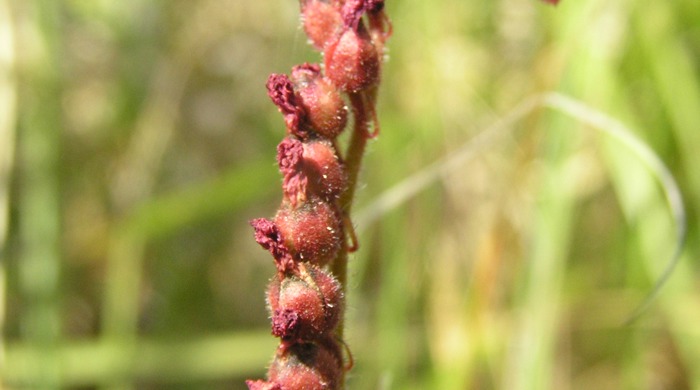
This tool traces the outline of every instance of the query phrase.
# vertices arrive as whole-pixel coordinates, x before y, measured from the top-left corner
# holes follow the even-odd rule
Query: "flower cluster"
[[[289,75],[272,73],[267,82],[268,94],[283,116],[286,127],[286,136],[277,147],[277,160],[282,177],[283,200],[273,220],[262,218],[251,221],[257,242],[272,255],[277,271],[267,290],[267,302],[272,324],[272,334],[280,339],[280,345],[269,368],[267,380],[247,381],[250,390],[342,389],[344,373],[347,369],[343,353],[344,344],[336,332],[343,315],[344,301],[343,286],[328,268],[339,259],[346,259],[340,253],[357,247],[342,200],[352,185],[353,174],[339,154],[337,138],[347,126],[349,114],[345,98],[349,99],[353,109],[355,128],[365,130],[360,137],[371,138],[378,130],[374,105],[385,41],[391,31],[385,14],[383,0],[301,0],[302,22],[311,44],[323,53],[324,65],[306,63],[295,66]],[[367,117],[374,121],[374,133],[367,132]],[[346,243],[347,235],[352,242]]]

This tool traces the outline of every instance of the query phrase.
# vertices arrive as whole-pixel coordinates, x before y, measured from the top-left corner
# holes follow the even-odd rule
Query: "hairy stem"
[[[369,135],[367,112],[365,104],[365,99],[362,93],[351,93],[349,95],[354,117],[354,125],[344,162],[348,181],[348,186],[339,201],[339,205],[342,211],[346,216],[350,215],[353,200],[363,156]],[[347,281],[348,245],[347,240],[343,240],[341,244],[341,248],[337,257],[333,262],[332,271],[344,290],[347,291]],[[344,316],[341,316],[335,332],[338,339],[342,340],[344,332]],[[353,226],[345,226],[346,234],[348,229],[353,229]],[[350,218],[345,218],[345,222],[350,223]],[[344,388],[344,379],[339,382]]]
[[[365,96],[361,93],[351,93],[349,95],[354,116],[354,125],[344,162],[348,180],[348,186],[346,190],[340,198],[340,207],[346,214],[350,213],[358,176],[367,141],[369,137],[368,119]]]

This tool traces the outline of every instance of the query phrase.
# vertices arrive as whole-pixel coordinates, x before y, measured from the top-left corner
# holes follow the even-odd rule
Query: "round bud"
[[[288,275],[282,279],[273,278],[267,291],[267,300],[272,320],[272,334],[286,342],[295,343],[301,341],[319,340],[330,334],[336,326],[341,314],[343,303],[343,294],[339,283],[332,275],[314,266],[306,267],[301,265],[299,275]]]
[[[326,0],[303,0],[301,4],[302,20],[304,29],[311,43],[316,49],[321,50],[340,32],[343,26],[343,20],[339,4],[335,1],[330,2]]]
[[[269,381],[278,385],[285,390],[325,390],[336,389],[342,376],[343,370],[340,349],[335,341],[329,340],[328,342],[318,343],[298,343],[287,347],[283,346],[279,348],[277,354],[268,371]]]
[[[342,132],[347,123],[348,112],[345,103],[336,87],[328,80],[323,77],[319,65],[303,64],[293,68],[291,76],[301,104],[306,113],[306,121],[313,131],[325,138],[334,139]]]
[[[320,294],[323,298],[325,317],[325,324],[323,325],[329,332],[334,329],[343,313],[344,299],[343,291],[341,286],[337,279],[330,273],[323,270],[317,267],[305,267],[306,271],[315,284]]]
[[[345,189],[347,185],[347,177],[343,165],[339,160],[336,154],[336,151],[331,142],[323,140],[311,140],[308,142],[303,143],[303,158],[302,169],[307,178],[307,190],[311,193],[319,196],[326,200],[331,201],[339,197]]]
[[[287,137],[278,146],[277,160],[283,177],[283,186],[284,199],[293,207],[305,202],[308,198],[319,197],[330,202],[338,198],[345,189],[347,184],[347,176],[342,164],[337,157],[335,148],[331,142],[323,139],[312,139],[302,142],[294,138]]]
[[[322,266],[335,258],[340,247],[343,236],[341,222],[338,211],[330,204],[318,198],[314,198],[294,207],[284,203],[277,214],[274,221],[280,232],[286,247],[295,259],[299,261],[305,261]]]
[[[340,37],[336,43],[327,46],[325,52],[325,59],[326,75],[341,91],[350,92],[357,92],[377,84],[379,79],[380,57],[378,52],[364,26],[361,22],[357,30],[353,28],[347,28]]]
[[[323,299],[317,290],[303,281],[295,277],[286,277],[280,282],[279,295],[276,299],[277,307],[274,306],[275,298],[267,298],[272,303],[270,307],[272,320],[272,335],[279,337],[284,341],[293,342],[301,340],[311,340],[319,337],[327,331],[324,327],[326,321],[325,316]],[[274,293],[274,288],[270,288],[270,294]]]

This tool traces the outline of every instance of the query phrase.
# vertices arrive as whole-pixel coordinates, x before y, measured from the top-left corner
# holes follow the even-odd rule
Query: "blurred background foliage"
[[[346,336],[356,361],[347,387],[359,389],[700,389],[700,307],[698,221],[700,196],[700,9],[696,0],[656,1],[564,0],[557,8],[535,0],[463,1],[390,0],[386,6],[394,27],[380,94],[381,137],[369,147],[355,208],[361,248],[351,257]],[[3,331],[0,366],[2,388],[149,389],[244,389],[243,379],[262,377],[277,343],[270,334],[263,291],[274,270],[268,254],[255,245],[247,220],[273,214],[280,199],[280,179],[274,161],[275,147],[284,134],[283,120],[267,97],[264,85],[269,72],[287,72],[296,63],[319,60],[299,28],[297,1],[0,0],[0,320]],[[688,237],[676,271],[651,307],[633,325],[622,325],[651,289],[674,252],[678,234],[659,179],[629,147],[561,109],[535,104],[518,111],[522,101],[549,91],[558,92],[625,124],[669,166],[685,197]],[[400,183],[391,194],[402,200],[393,208],[376,205],[388,189]],[[462,156],[449,169],[444,156]],[[498,133],[488,129],[510,119]],[[474,141],[490,130],[489,142]]]

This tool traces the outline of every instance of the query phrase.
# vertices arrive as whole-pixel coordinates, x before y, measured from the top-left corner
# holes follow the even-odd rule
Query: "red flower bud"
[[[341,91],[350,92],[357,92],[377,84],[379,80],[380,64],[380,56],[363,24],[359,22],[358,29],[350,28],[346,29],[336,43],[328,45],[324,53],[325,59],[326,75]]]
[[[348,113],[347,108],[337,88],[330,82],[323,77],[319,66],[314,64],[303,64],[293,68],[291,76],[295,86],[301,104],[306,112],[306,119],[313,131],[326,138],[333,139],[337,137],[346,126]]]
[[[278,385],[285,390],[331,390],[337,388],[343,372],[340,348],[333,339],[322,343],[300,343],[289,346],[284,345],[279,348],[275,358],[268,371],[269,381]]]
[[[318,198],[313,198],[295,208],[283,203],[275,218],[275,224],[278,228],[285,245],[296,260],[304,261],[323,266],[334,258],[339,250],[343,234],[339,212],[330,204]]]
[[[343,24],[340,5],[337,1],[317,0],[302,0],[301,5],[302,20],[305,31],[313,46],[319,50],[323,50],[325,46],[335,38],[342,30]]]
[[[332,275],[314,266],[307,267],[302,264],[299,268],[299,275],[288,275],[280,280],[280,277],[273,278],[268,289],[267,300],[272,319],[272,334],[281,338],[284,342],[291,343],[306,341],[318,340],[325,337],[332,332],[340,317],[343,304],[343,294],[339,283]]]
[[[347,184],[347,176],[331,142],[323,140],[310,140],[306,142],[302,142],[294,138],[284,138],[277,147],[277,161],[283,176],[282,183],[282,190],[284,194],[284,198],[293,207],[305,202],[307,198],[318,197],[331,202],[340,196]]]
[[[302,270],[302,277],[304,271],[306,271],[318,290],[323,299],[324,307],[325,323],[324,327],[330,331],[334,329],[343,313],[344,307],[344,296],[342,287],[338,281],[331,273],[327,272],[320,268],[311,266]]]
[[[274,277],[268,292],[272,322],[272,334],[288,342],[295,342],[301,340],[312,340],[326,333],[326,329],[320,330],[325,323],[323,299],[317,290],[303,281],[291,275],[280,280]],[[280,282],[279,287],[273,286]],[[280,294],[275,297],[275,293]]]
[[[278,146],[278,154],[277,158],[283,178],[283,188],[284,198],[293,208],[312,197],[319,197],[330,202],[339,197],[347,183],[347,177],[342,165],[337,156],[333,145],[328,141],[319,139],[302,142],[293,138],[285,138]]]
[[[321,197],[327,201],[331,201],[339,197],[346,187],[347,183],[347,176],[342,164],[337,157],[335,149],[331,142],[323,140],[312,140],[303,144],[303,163],[302,167],[303,171],[308,178],[307,185],[310,192]]]

